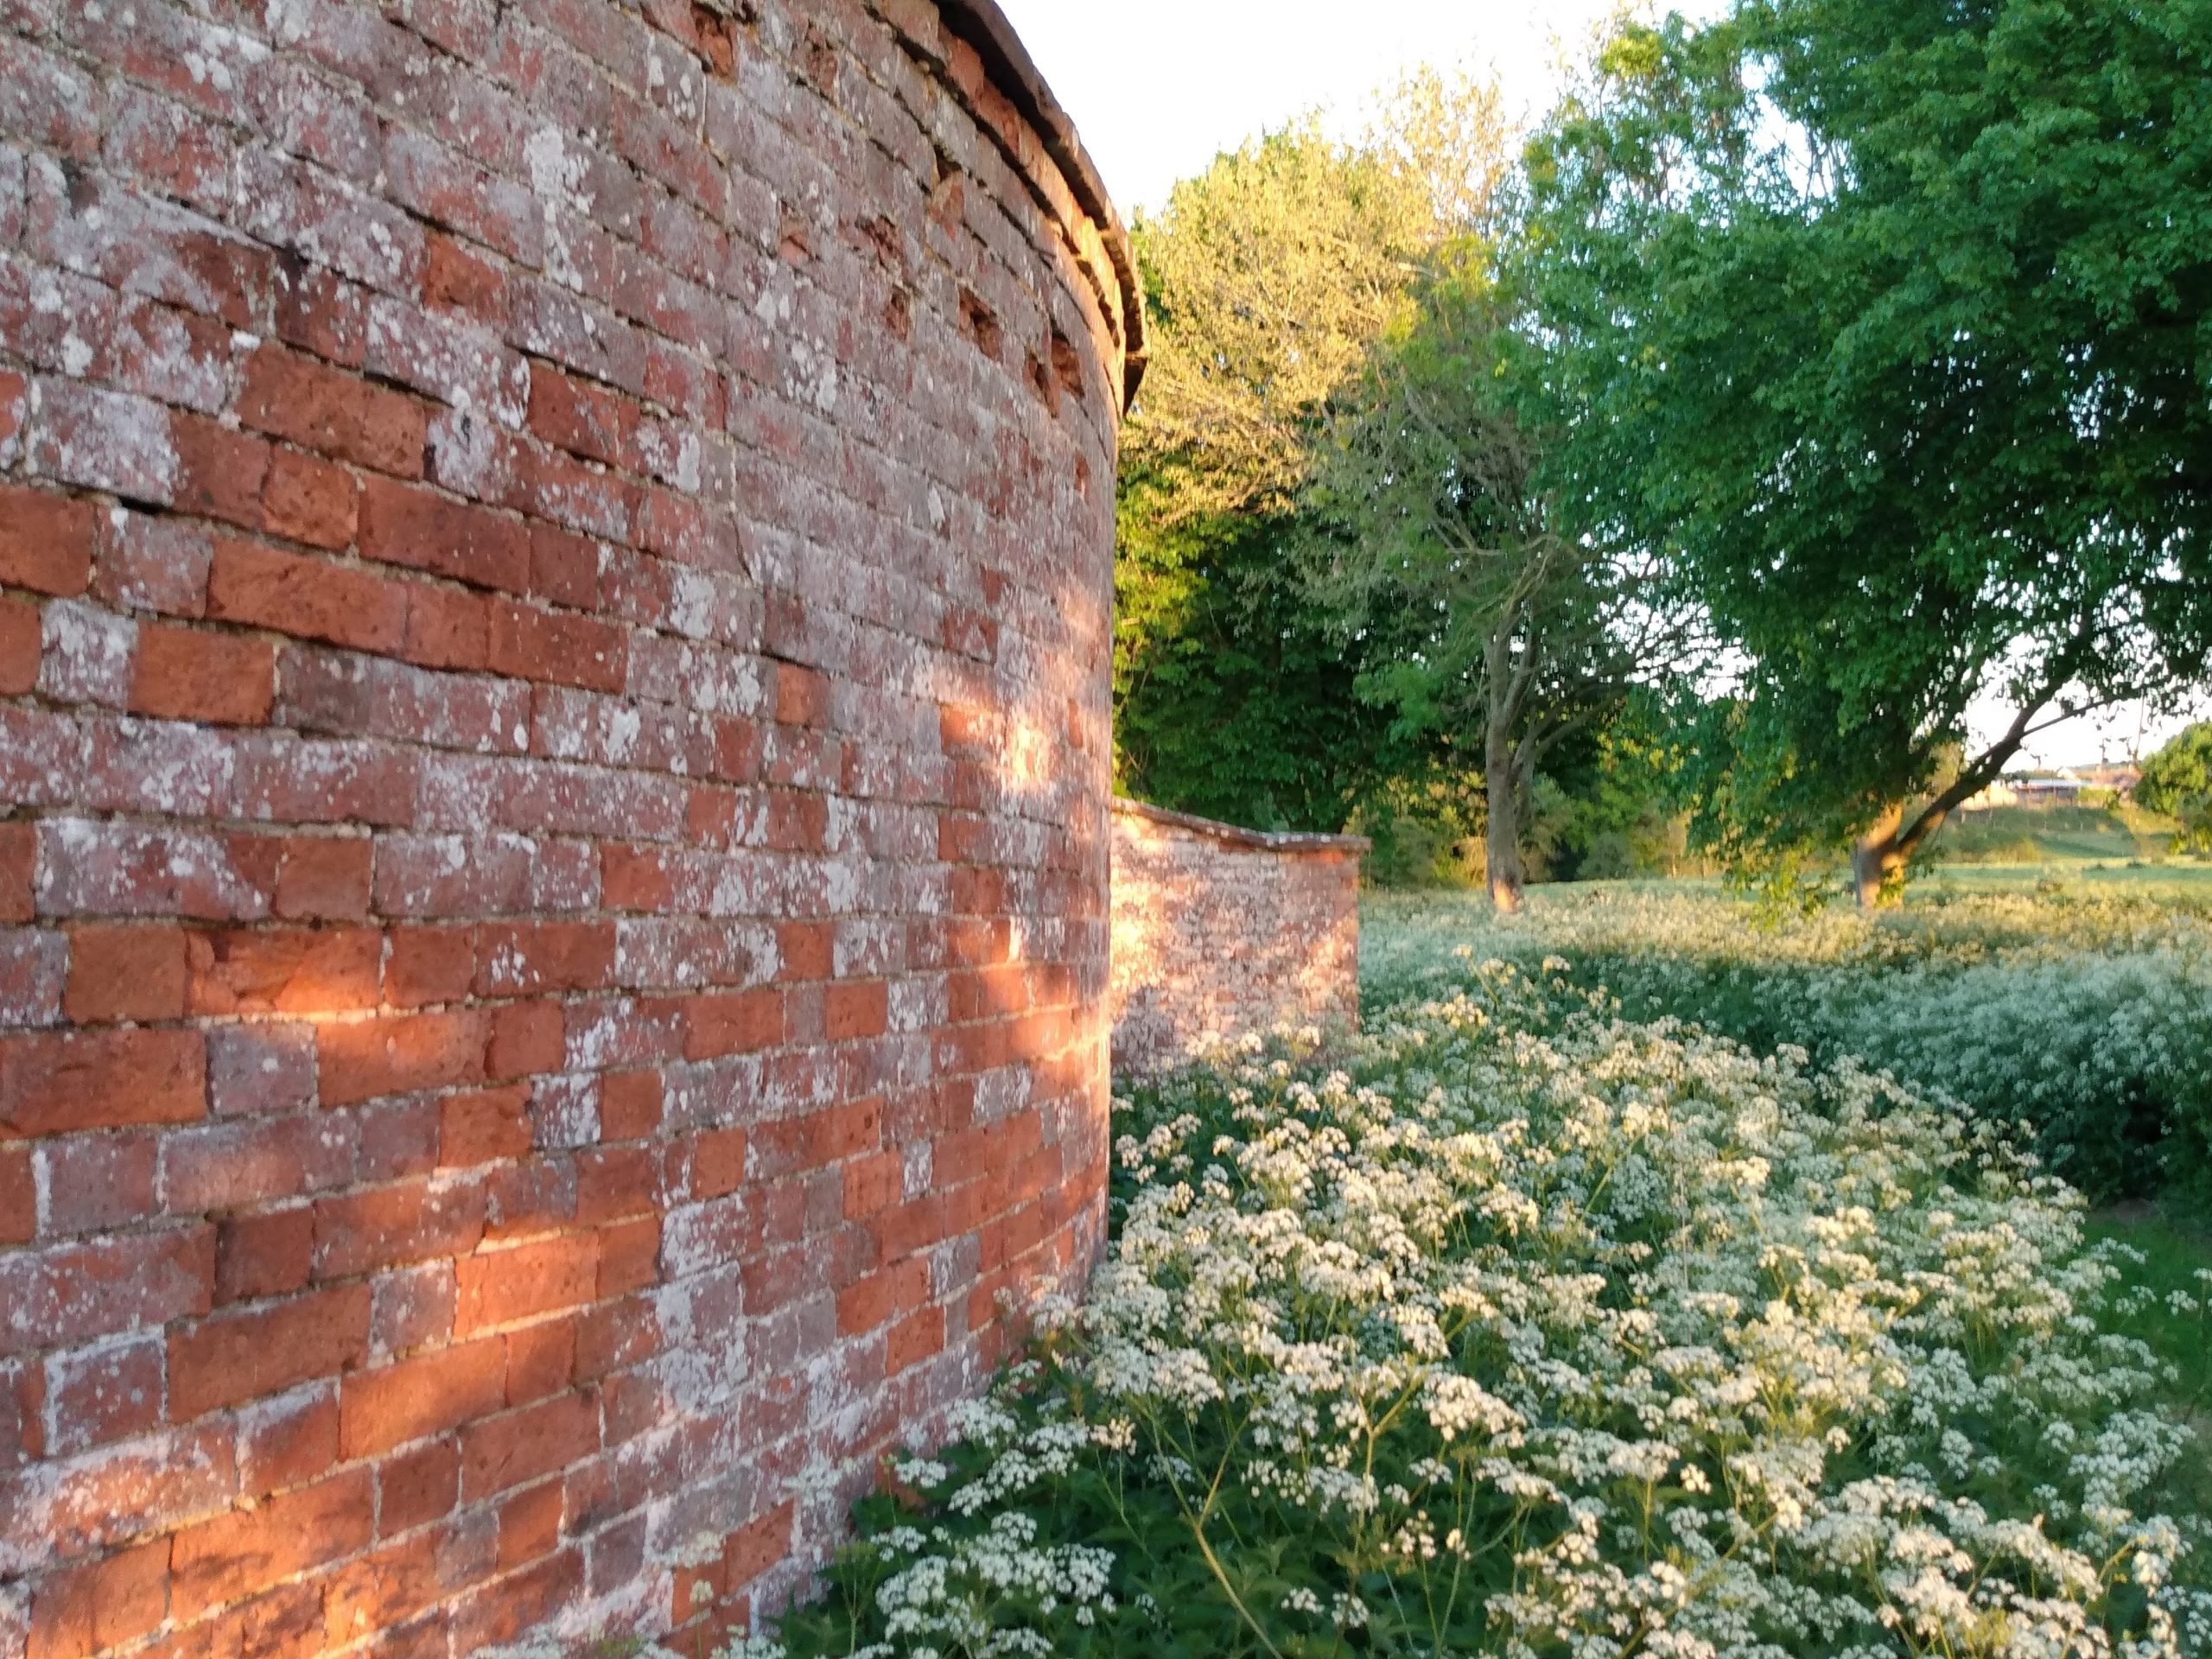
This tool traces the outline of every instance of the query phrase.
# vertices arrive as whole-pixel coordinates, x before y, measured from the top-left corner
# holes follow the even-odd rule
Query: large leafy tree
[[[2167,814],[2180,821],[2182,845],[2195,851],[2212,851],[2212,721],[2200,721],[2185,728],[2145,763],[2134,792],[2134,800],[2152,810]]]
[[[1580,527],[1606,541],[1662,550],[1738,648],[1741,676],[1700,735],[1712,836],[1743,855],[1783,863],[1853,836],[1862,902],[1892,887],[1925,839],[2044,726],[2099,704],[2165,695],[2204,673],[2212,626],[2212,0],[1750,0],[1718,24],[1623,28],[1529,156],[1536,212],[1526,270],[1555,346],[1548,391],[1560,416],[1560,496]],[[1968,740],[1971,708],[2001,695],[2018,717],[1942,779],[1942,759]]]
[[[1160,803],[1263,826],[1336,830],[1363,796],[1431,764],[1429,741],[1357,696],[1362,651],[1298,578],[1287,552],[1306,531],[1301,498],[1330,400],[1360,373],[1370,346],[1404,318],[1426,252],[1484,207],[1510,154],[1495,90],[1424,76],[1407,83],[1360,141],[1342,143],[1309,120],[1223,156],[1133,230],[1150,308],[1152,362],[1125,433],[1120,497],[1116,671],[1117,784]]]
[[[1529,354],[1509,296],[1497,286],[1489,243],[1471,238],[1437,251],[1408,321],[1376,344],[1358,384],[1340,397],[1307,494],[1321,525],[1306,554],[1309,584],[1364,648],[1363,696],[1394,710],[1396,730],[1471,749],[1484,779],[1487,885],[1501,912],[1520,908],[1525,879],[1524,844],[1540,770],[1558,749],[1617,714],[1634,682],[1678,636],[1665,607],[1653,601],[1642,561],[1560,533],[1538,483],[1540,442],[1518,408],[1517,384]]]

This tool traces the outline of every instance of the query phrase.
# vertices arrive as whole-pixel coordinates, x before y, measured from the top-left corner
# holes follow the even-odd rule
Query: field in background
[[[1943,827],[1923,867],[1916,872],[1915,886],[1924,891],[2007,891],[2053,880],[2171,890],[2212,900],[2212,861],[2172,852],[2178,825],[2172,819],[2123,804],[2113,806],[2006,806],[1961,814]]]

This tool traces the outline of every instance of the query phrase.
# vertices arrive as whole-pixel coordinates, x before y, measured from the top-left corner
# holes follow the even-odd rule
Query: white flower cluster
[[[1519,916],[1498,918],[1479,900],[1382,899],[1369,905],[1362,940],[1363,990],[1369,1007],[1448,986],[1459,969],[1453,950],[1507,959],[1607,988],[1632,1015],[1675,1014],[1764,1046],[1778,1039],[1802,1044],[1824,1058],[1848,1053],[1986,1116],[2029,1123],[2062,1172],[2110,1192],[2158,1178],[2155,1143],[2178,1129],[2185,1138],[2168,1156],[2199,1163],[2212,1149],[2212,924],[2188,910],[2123,896],[1973,895],[1871,915],[1836,907],[1783,920],[1716,889],[1596,884],[1539,891]],[[2184,1178],[2212,1171],[2176,1166],[2167,1173]]]
[[[1218,1651],[1759,1659],[1931,1654],[1986,1659],[2177,1659],[2207,1653],[2206,1520],[2158,1508],[2192,1436],[2157,1403],[2172,1379],[2146,1346],[2111,1334],[2107,1305],[2124,1289],[2113,1250],[2085,1243],[2082,1199],[1986,1129],[1847,1063],[1830,1071],[1605,1011],[1556,1016],[1557,996],[1492,963],[1467,990],[1395,1012],[1331,1058],[1294,1043],[1243,1045],[1122,1108],[1114,1245],[1046,1372],[1021,1372],[960,1424],[961,1445],[901,1477],[931,1491],[925,1510],[861,1545],[874,1598],[844,1653],[912,1656],[1139,1651],[1198,1583],[1237,1623]],[[1124,1550],[1096,1548],[1065,1517],[1102,1512]]]

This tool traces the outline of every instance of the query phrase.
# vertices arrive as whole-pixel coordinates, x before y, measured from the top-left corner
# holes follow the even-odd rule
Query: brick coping
[[[996,0],[936,0],[946,29],[976,52],[992,82],[1037,136],[1048,159],[1058,169],[1078,205],[1097,226],[1120,288],[1124,359],[1123,408],[1134,401],[1147,365],[1146,328],[1141,283],[1125,226],[1071,118],[1062,107]],[[1016,156],[1016,164],[1036,182],[1027,158]]]
[[[1302,832],[1276,832],[1252,830],[1117,796],[1111,802],[1115,814],[1140,817],[1165,825],[1181,829],[1234,846],[1274,852],[1363,855],[1371,849],[1371,839],[1363,836]]]

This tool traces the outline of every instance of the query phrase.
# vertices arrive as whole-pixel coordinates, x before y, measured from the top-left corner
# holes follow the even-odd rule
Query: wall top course
[[[1276,853],[1309,852],[1363,858],[1372,848],[1371,839],[1363,836],[1300,832],[1270,832],[1245,828],[1117,796],[1111,804],[1115,815],[1141,819],[1206,836],[1228,846]]]
[[[1135,399],[1147,361],[1141,285],[1127,231],[1106,188],[1072,121],[1058,100],[995,0],[938,0],[944,25],[976,50],[994,84],[1001,87],[1063,174],[1083,210],[1096,223],[1120,284],[1124,331],[1124,408]]]

